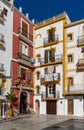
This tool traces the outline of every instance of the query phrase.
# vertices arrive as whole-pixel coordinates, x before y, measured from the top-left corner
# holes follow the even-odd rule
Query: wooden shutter
[[[51,61],[54,62],[55,60],[55,50],[53,48],[51,51]]]
[[[20,43],[20,52],[22,52],[22,43]]]
[[[48,50],[45,50],[45,63],[48,63]]]
[[[56,73],[56,66],[54,66],[53,74],[54,73]]]
[[[27,37],[28,35],[28,25],[24,22],[22,20],[22,34]]]

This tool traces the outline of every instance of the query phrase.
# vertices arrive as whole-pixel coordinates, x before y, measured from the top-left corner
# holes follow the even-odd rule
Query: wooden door
[[[48,102],[47,100],[47,114],[56,114],[56,101],[49,100]]]
[[[37,99],[35,102],[35,111],[38,115],[39,111],[39,101]]]
[[[68,100],[68,114],[72,115],[73,113],[73,100],[71,99],[72,100]]]

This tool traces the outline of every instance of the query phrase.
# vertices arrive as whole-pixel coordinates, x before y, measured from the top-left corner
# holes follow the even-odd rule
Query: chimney
[[[27,12],[26,14],[26,18],[29,18],[29,14]]]
[[[14,3],[14,0],[10,0],[9,2],[11,5],[12,7]]]
[[[22,7],[19,7],[19,10],[22,14]]]
[[[36,20],[32,19],[32,23],[36,22],[34,21]]]

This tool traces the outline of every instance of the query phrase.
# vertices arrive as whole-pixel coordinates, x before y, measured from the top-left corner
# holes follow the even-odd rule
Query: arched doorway
[[[39,113],[40,108],[40,104],[39,100],[36,100],[35,103],[35,111],[38,115]]]
[[[27,93],[25,92],[21,92],[20,97],[20,114],[23,113],[21,114],[26,114],[27,110]]]

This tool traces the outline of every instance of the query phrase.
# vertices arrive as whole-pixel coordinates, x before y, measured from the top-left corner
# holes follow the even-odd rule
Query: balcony
[[[78,37],[77,41],[77,45],[78,47],[83,46],[84,46],[84,35],[82,35]]]
[[[77,68],[77,70],[84,70],[84,59],[78,59]]]
[[[20,52],[16,54],[18,54],[18,62],[24,65],[28,66],[33,67],[33,64],[29,61],[31,61],[31,57],[28,56]]]
[[[33,46],[33,35],[31,35],[31,34],[26,32],[26,31],[21,28],[19,28],[19,30],[18,35],[20,39],[28,43],[32,46]]]
[[[48,65],[57,64],[55,63],[59,64],[62,63],[63,57],[63,55],[61,54],[57,55],[55,55],[48,58],[41,58],[40,60],[40,64],[41,66]]]
[[[0,76],[6,75],[5,74],[4,64],[0,63]]]
[[[48,84],[52,84],[53,83],[54,84],[60,82],[60,73],[48,73],[50,74],[41,75],[41,84],[46,84],[44,85]]]
[[[77,84],[67,87],[66,92],[66,94],[84,94],[84,85],[82,84]]]
[[[57,91],[53,94],[46,94],[46,92],[42,92],[41,95],[41,99],[44,100],[58,100],[60,97],[60,93],[61,92]]]
[[[5,50],[6,48],[6,46],[4,40],[4,35],[0,33],[0,48],[1,50]]]
[[[43,43],[44,47],[47,46],[51,45],[56,44],[57,41],[58,43],[58,35],[54,35],[52,38],[48,38],[48,37],[43,39]]]

